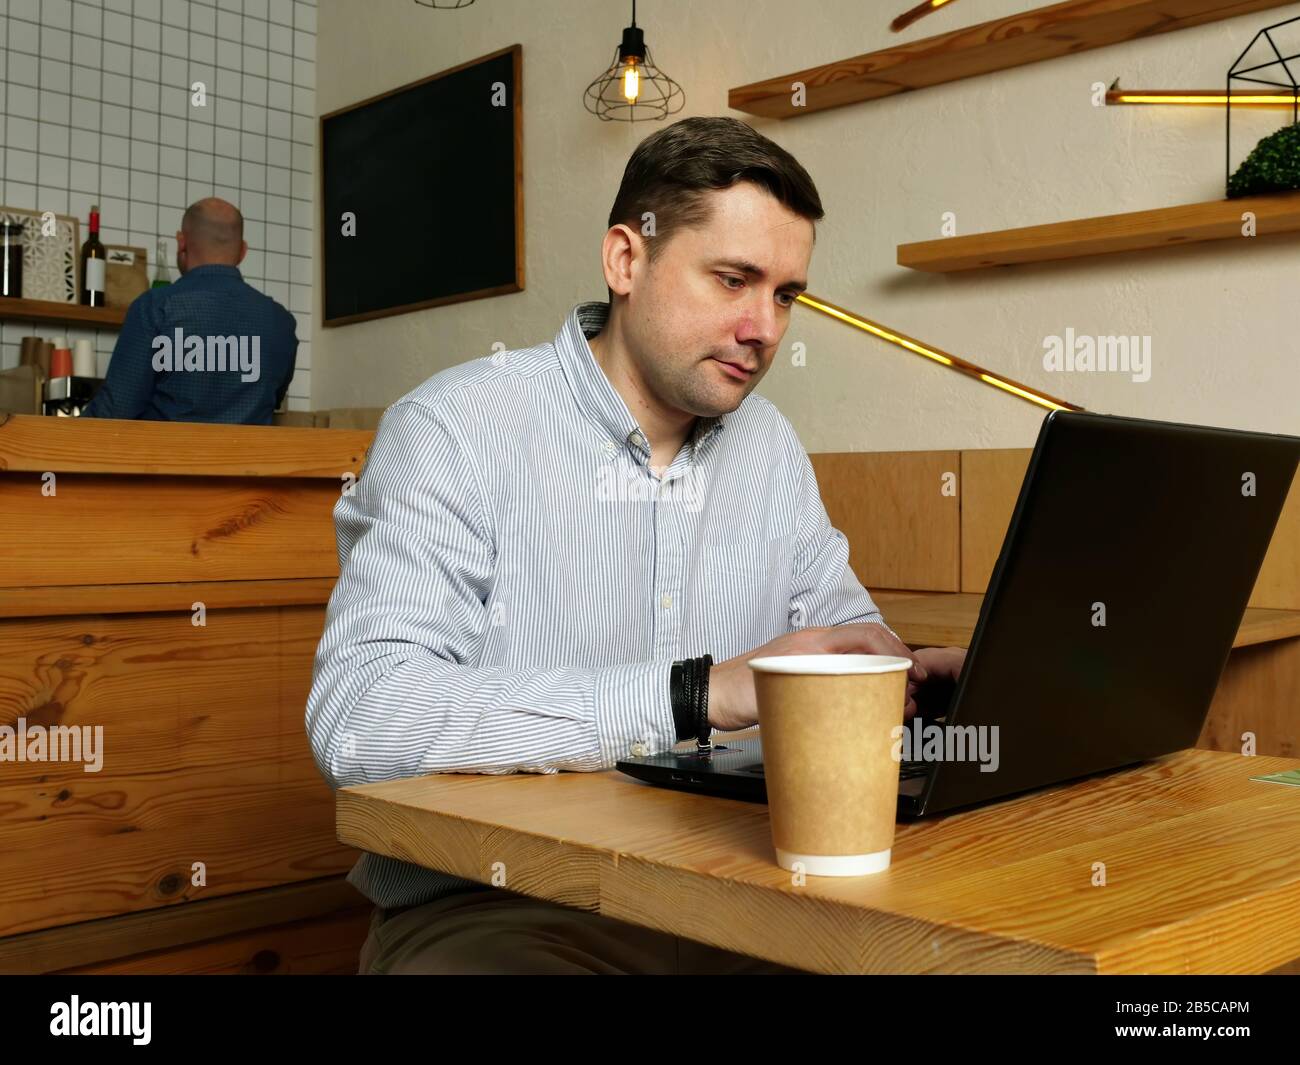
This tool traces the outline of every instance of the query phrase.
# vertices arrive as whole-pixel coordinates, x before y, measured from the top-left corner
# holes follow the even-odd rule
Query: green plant
[[[1231,198],[1277,191],[1300,189],[1300,123],[1294,123],[1262,139],[1249,154],[1229,180],[1227,194]]]

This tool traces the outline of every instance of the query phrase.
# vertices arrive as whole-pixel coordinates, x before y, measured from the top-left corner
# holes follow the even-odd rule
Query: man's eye
[[[721,275],[724,283],[732,281],[735,281],[743,285],[744,282],[742,278],[737,277],[733,275]],[[727,287],[732,287],[728,283]]]
[[[778,295],[788,300],[788,302],[784,302],[780,305],[784,307],[791,307],[796,300],[796,298],[793,294],[787,293],[779,293]]]

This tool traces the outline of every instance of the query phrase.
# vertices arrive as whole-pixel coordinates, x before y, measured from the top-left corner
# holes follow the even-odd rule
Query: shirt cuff
[[[883,616],[878,615],[864,619],[864,623],[877,624],[884,628],[898,639],[905,644],[895,631],[884,621]]]
[[[672,748],[678,741],[671,707],[670,690],[671,658],[609,667],[597,671],[594,689],[594,709],[602,769],[611,768],[621,759],[658,753]]]

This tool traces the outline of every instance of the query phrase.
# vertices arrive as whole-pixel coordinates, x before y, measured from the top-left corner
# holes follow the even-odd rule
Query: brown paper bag
[[[118,245],[106,245],[106,305],[111,308],[127,308],[141,294],[149,288],[146,252],[144,248]]]

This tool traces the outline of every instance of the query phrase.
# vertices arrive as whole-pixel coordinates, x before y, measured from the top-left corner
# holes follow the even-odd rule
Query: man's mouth
[[[747,380],[751,378],[756,371],[757,367],[753,369],[746,368],[743,364],[725,361],[712,356],[714,361],[719,363],[725,373],[734,379],[739,380]]]

